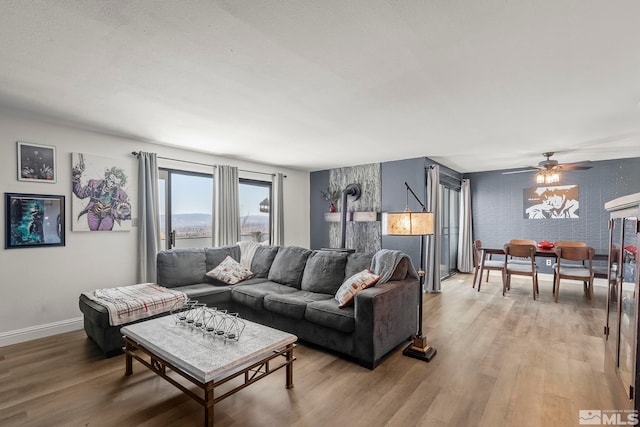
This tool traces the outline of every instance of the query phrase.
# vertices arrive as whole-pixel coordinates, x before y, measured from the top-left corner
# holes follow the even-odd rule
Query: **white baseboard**
[[[6,346],[58,334],[83,329],[83,316],[79,317],[25,328],[0,333],[0,347]]]

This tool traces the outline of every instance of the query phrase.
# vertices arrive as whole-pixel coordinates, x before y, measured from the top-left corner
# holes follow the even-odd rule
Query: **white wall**
[[[133,284],[136,278],[137,227],[128,232],[71,232],[71,152],[79,152],[132,161],[131,151],[156,152],[160,156],[213,164],[227,164],[248,170],[271,173],[280,172],[288,175],[284,182],[285,244],[309,247],[309,173],[305,172],[224,158],[111,136],[67,126],[8,110],[0,110],[0,182],[4,206],[4,192],[64,195],[66,199],[66,247],[0,249],[0,346],[81,328],[81,313],[78,307],[78,295],[85,290]],[[55,146],[57,151],[57,184],[17,181],[16,140]],[[134,161],[131,197],[134,207],[133,217],[137,217],[137,165]],[[160,166],[173,167],[185,170],[199,170],[184,163],[166,162]],[[1,217],[0,240],[5,241],[5,209],[3,205]],[[266,175],[240,174],[246,178],[265,179]]]

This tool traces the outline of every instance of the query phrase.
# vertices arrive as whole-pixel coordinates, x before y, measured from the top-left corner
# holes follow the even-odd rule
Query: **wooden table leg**
[[[133,374],[132,365],[132,360],[133,360],[131,355],[130,352],[132,350],[132,346],[130,344],[128,340],[126,340],[125,353],[125,376],[129,376]]]
[[[293,388],[293,366],[294,356],[293,358],[294,345],[291,344],[287,346],[288,348],[286,355],[287,364],[286,369],[286,388],[289,389]]]
[[[206,385],[205,394],[205,427],[213,427],[214,423],[214,386],[212,381]]]

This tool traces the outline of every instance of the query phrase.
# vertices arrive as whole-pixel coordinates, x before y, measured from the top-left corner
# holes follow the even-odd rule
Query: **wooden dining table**
[[[504,248],[484,247],[478,248],[481,252],[480,271],[484,271],[484,262],[486,258],[486,255],[505,255]],[[555,252],[555,248],[547,249],[542,249],[537,247],[535,257],[546,257],[557,258]],[[603,250],[601,251],[597,251],[594,255],[593,260],[608,260],[608,252]],[[474,285],[478,285],[481,280],[481,274],[478,274]]]

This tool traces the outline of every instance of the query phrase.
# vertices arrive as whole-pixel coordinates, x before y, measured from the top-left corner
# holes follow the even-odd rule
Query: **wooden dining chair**
[[[482,250],[482,243],[479,239],[474,242],[474,254],[475,268],[473,282],[473,286],[475,288],[476,280],[479,276],[478,289],[478,293],[480,290],[482,279],[482,274],[486,269],[487,273],[486,281],[488,282],[490,270],[500,271],[502,280],[504,285],[504,262],[501,260],[493,260],[485,257],[484,265],[481,262],[484,253]]]
[[[583,247],[577,246],[559,246],[554,249],[557,257],[557,265],[554,274],[554,288],[555,302],[558,303],[560,282],[563,279],[582,281],[584,286],[584,291],[588,299],[593,302],[593,282],[594,278],[593,265],[593,257],[595,252],[593,248],[587,246]],[[577,266],[574,264],[566,265],[567,261],[575,261],[584,262],[584,266]]]
[[[587,247],[587,245],[585,242],[577,241],[557,241],[555,242],[554,243],[554,247],[562,246],[579,247]]]
[[[587,247],[586,242],[578,241],[554,241],[554,247]],[[575,266],[581,268],[586,265],[582,262],[573,262],[567,261],[563,267],[567,267]],[[558,263],[556,262],[552,264],[552,270],[554,273],[553,286],[554,296],[555,294],[555,271],[556,273]]]
[[[535,240],[523,239],[511,239],[508,244],[523,245],[532,245],[537,248],[537,243]],[[529,260],[525,258],[526,259],[521,259],[518,257],[513,257],[512,255],[511,259],[513,262],[522,264],[527,265],[529,264]]]
[[[536,246],[531,244],[517,244],[509,243],[504,246],[505,258],[504,262],[505,274],[505,281],[503,287],[503,297],[508,289],[510,291],[511,277],[513,275],[532,276],[533,299],[535,300],[536,296],[539,292],[538,286],[537,267],[535,262]],[[511,259],[511,257],[517,258],[517,261]]]
[[[531,245],[536,246],[537,244],[538,243],[534,240],[524,239],[512,239],[508,242],[511,244],[522,245]]]

